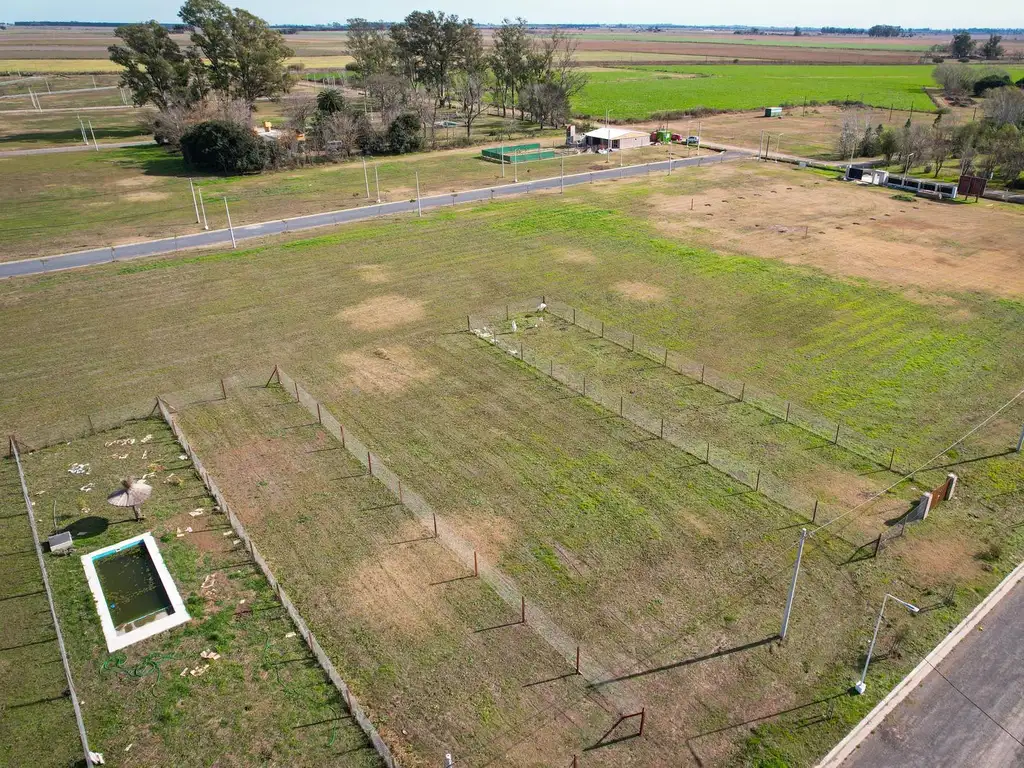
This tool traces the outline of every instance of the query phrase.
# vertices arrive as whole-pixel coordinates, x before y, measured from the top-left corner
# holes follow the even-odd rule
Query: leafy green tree
[[[264,20],[242,9],[231,9],[219,0],[187,0],[178,15],[192,30],[191,41],[206,60],[211,85],[215,90],[243,100],[251,106],[260,97],[275,97],[288,90],[290,81],[283,61],[294,53],[285,45],[283,36],[270,28]]]
[[[191,88],[194,72],[194,63],[170,36],[165,27],[153,20],[145,23],[117,27],[114,34],[124,43],[112,45],[108,48],[110,60],[123,67],[119,84],[130,89],[135,105],[154,104],[161,112],[173,105],[183,105],[202,97],[201,85],[196,89]]]
[[[877,144],[879,153],[883,155],[886,165],[891,164],[893,158],[897,153],[899,149],[899,135],[892,129],[887,127],[878,135]]]
[[[493,49],[488,63],[494,75],[493,83],[496,100],[501,106],[503,116],[507,115],[507,106],[515,107],[517,94],[522,86],[526,82],[533,45],[524,19],[518,17],[514,23],[505,18],[493,37]]]
[[[187,166],[203,171],[235,175],[260,172],[273,162],[273,148],[269,142],[262,139],[238,123],[224,120],[210,120],[193,125],[182,135],[180,142],[183,158]]]
[[[997,34],[991,34],[987,42],[982,46],[981,51],[983,58],[990,60],[995,60],[1001,58],[1004,52],[1004,48],[1001,44],[1002,36]]]
[[[316,98],[316,106],[318,111],[324,114],[332,114],[344,111],[346,107],[344,98],[340,90],[332,88],[328,88],[320,91]]]
[[[420,119],[417,115],[410,113],[402,113],[389,126],[386,135],[387,150],[396,154],[403,154],[420,150],[423,144]]]
[[[394,72],[396,65],[396,52],[394,44],[388,33],[387,25],[383,22],[370,22],[361,18],[352,18],[347,20],[347,30],[348,50],[355,60],[355,68],[365,77]]]
[[[954,58],[961,59],[969,58],[974,51],[976,44],[968,31],[962,31],[953,36],[950,46],[951,53]]]
[[[483,58],[483,44],[481,34],[471,19],[461,20],[455,15],[448,15],[442,12],[426,12],[414,11],[408,15],[404,21],[391,27],[391,36],[397,50],[400,67],[406,76],[422,84],[432,93],[439,104],[450,102],[449,89],[453,73],[460,69],[471,68]]]

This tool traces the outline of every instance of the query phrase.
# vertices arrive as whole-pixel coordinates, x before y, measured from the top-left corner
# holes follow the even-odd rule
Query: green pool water
[[[120,629],[148,618],[171,613],[171,603],[160,579],[146,546],[140,542],[115,553],[103,556],[93,561],[104,597],[116,628]]]

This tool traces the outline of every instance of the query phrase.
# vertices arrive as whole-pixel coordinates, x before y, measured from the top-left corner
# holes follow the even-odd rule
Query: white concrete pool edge
[[[97,550],[81,557],[88,585],[92,593],[109,653],[117,651],[189,621],[189,616],[175,584],[165,565],[154,538],[151,532],[146,532],[120,542]],[[155,620],[122,635],[118,635],[105,598],[94,563],[95,559],[124,549],[141,542],[145,546],[171,604],[172,611],[169,615]]]

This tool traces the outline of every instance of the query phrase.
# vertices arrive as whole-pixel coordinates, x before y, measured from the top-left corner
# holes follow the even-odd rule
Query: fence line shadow
[[[741,645],[716,651],[692,658],[669,663],[664,665],[626,674],[592,683],[591,687],[596,688],[649,675],[685,667],[725,656],[750,650],[769,644],[778,640],[778,635],[771,635],[764,638]]]

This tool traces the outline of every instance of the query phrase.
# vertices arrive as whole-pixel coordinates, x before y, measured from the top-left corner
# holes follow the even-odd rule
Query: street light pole
[[[222,199],[224,200],[228,226],[232,244],[233,249],[237,248],[236,238],[235,237],[230,217],[230,213],[226,196]]]
[[[892,599],[903,606],[909,611],[914,614],[918,613],[920,609],[914,605],[899,599],[888,593],[886,593],[875,625],[871,643],[870,643],[861,678],[854,686],[854,690],[859,694],[863,694],[866,689],[866,676],[884,612],[888,599]]]
[[[419,217],[422,217],[421,203],[420,198],[420,191],[418,175],[418,171],[415,172],[416,184],[417,210]]]
[[[368,182],[368,176],[366,164],[365,159],[365,155],[361,158],[362,162],[364,173],[364,183],[365,187],[366,199],[369,200],[370,198],[370,194]]]
[[[906,175],[907,175],[909,169],[910,159],[917,153],[910,153],[907,158],[904,171],[901,182],[901,186],[905,186]]]

